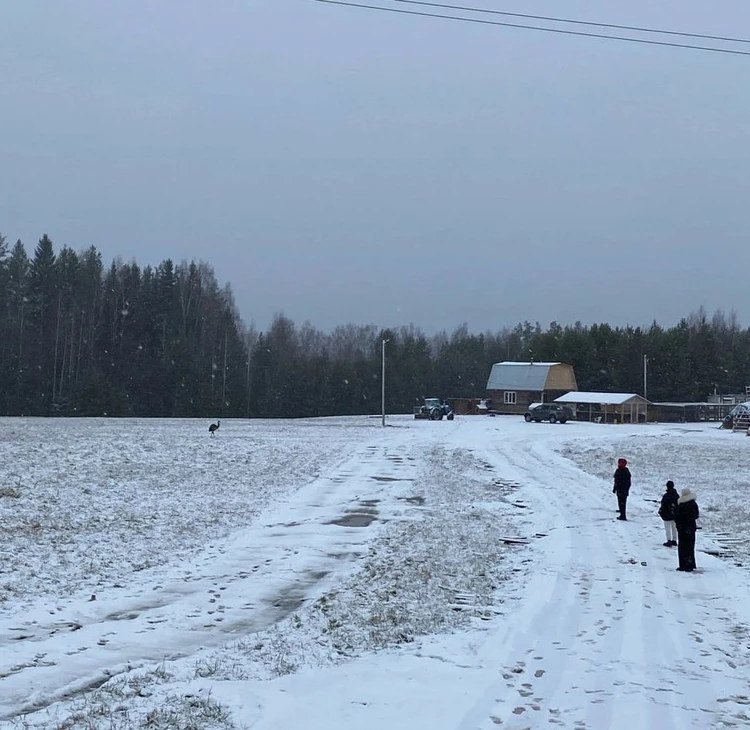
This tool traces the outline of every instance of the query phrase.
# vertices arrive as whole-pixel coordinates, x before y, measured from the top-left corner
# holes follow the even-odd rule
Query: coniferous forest
[[[580,390],[643,392],[643,355],[649,357],[648,396],[651,401],[703,401],[709,393],[743,392],[750,379],[750,329],[742,329],[735,315],[718,311],[709,316],[701,307],[672,327],[613,327],[607,324],[520,324],[484,333],[471,333],[467,326],[429,336],[413,325],[389,329],[346,324],[324,333],[308,323],[297,324],[279,313],[267,331],[260,332],[242,322],[229,285],[220,286],[209,263],[163,261],[155,266],[117,260],[106,266],[94,246],[80,253],[65,246],[57,250],[46,234],[30,252],[20,240],[13,247],[0,235],[0,415],[61,415],[185,417],[293,417],[379,413],[381,406],[381,342],[386,343],[386,407],[389,413],[408,412],[425,397],[482,397],[492,363],[507,360],[560,360],[574,365]]]

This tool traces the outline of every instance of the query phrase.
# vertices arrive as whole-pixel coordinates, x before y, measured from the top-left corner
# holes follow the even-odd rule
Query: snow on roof
[[[617,405],[621,405],[632,399],[636,399],[645,400],[640,396],[633,393],[617,393],[572,391],[555,399],[555,402],[570,403],[583,403]]]
[[[510,390],[543,391],[548,377],[549,368],[560,363],[554,362],[521,362],[506,361],[493,364],[486,388],[490,390]]]

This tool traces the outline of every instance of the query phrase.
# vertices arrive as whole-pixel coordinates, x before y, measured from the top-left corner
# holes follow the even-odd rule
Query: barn
[[[492,412],[506,414],[524,414],[531,403],[548,402],[563,394],[578,390],[573,367],[568,364],[557,362],[526,362],[505,361],[493,364],[486,387],[488,398],[492,400]]]

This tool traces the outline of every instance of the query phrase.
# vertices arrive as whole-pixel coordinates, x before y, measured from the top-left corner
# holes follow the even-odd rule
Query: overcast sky
[[[471,331],[496,330],[523,320],[672,324],[698,307],[736,309],[744,326],[750,325],[750,83],[750,57],[697,52],[374,12],[301,0],[74,0],[6,0],[0,9],[0,234],[24,241],[30,254],[42,233],[78,251],[95,244],[108,264],[116,256],[143,264],[195,258],[211,262],[221,283],[231,282],[243,319],[265,329],[277,311],[326,330],[348,322],[386,326],[414,323],[430,333],[467,322]],[[477,0],[465,3],[504,10],[750,38],[750,4],[745,0],[589,0]],[[369,4],[408,8],[388,0],[369,0]]]

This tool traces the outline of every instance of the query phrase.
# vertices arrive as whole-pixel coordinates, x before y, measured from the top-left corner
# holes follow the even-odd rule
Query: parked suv
[[[574,413],[570,407],[552,403],[545,403],[530,407],[524,415],[525,422],[540,422],[547,419],[550,423],[560,422],[564,423],[568,420],[574,420]]]

